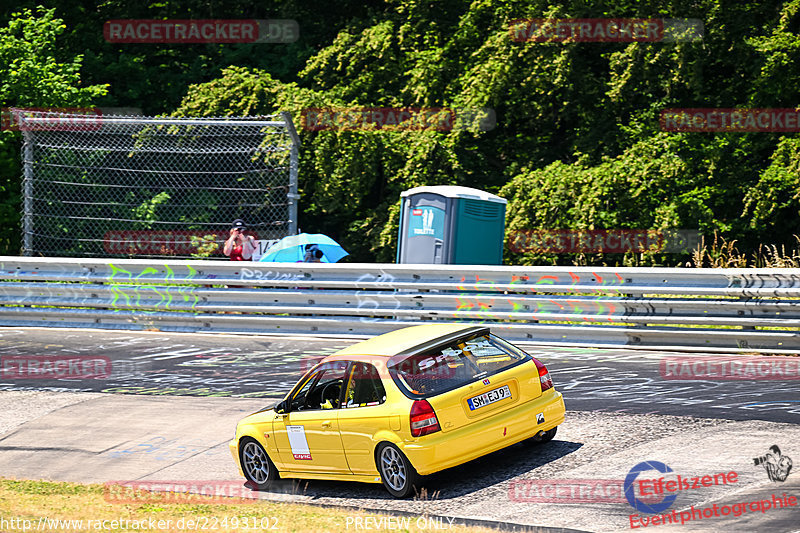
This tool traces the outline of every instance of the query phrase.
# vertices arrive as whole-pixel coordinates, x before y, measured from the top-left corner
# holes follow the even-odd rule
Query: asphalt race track
[[[776,444],[785,457],[800,460],[800,378],[790,373],[758,379],[669,379],[665,369],[685,368],[686,356],[705,362],[705,355],[625,350],[523,347],[546,363],[567,404],[567,419],[552,442],[539,446],[517,445],[429,478],[423,499],[397,501],[379,485],[328,482],[290,483],[253,497],[364,508],[416,515],[426,514],[586,531],[617,531],[638,529],[652,515],[635,510],[622,493],[623,480],[638,463],[658,460],[683,478],[737,472],[730,484],[680,490],[673,505],[659,514],[686,511],[687,524],[648,526],[647,531],[800,531],[800,504],[775,509],[779,497],[800,497],[800,471],[793,469],[784,481],[770,481],[765,468],[754,463]],[[2,476],[95,482],[118,480],[182,481],[203,479],[243,483],[226,447],[239,417],[279,400],[304,370],[322,357],[354,342],[350,339],[328,339],[67,330],[61,329],[0,329],[0,362],[27,356],[91,356],[108,365],[106,375],[92,379],[56,379],[0,373],[0,470]],[[741,516],[698,517],[698,512],[716,505]],[[799,361],[793,357],[778,357],[769,360],[784,371]],[[770,509],[741,511],[743,503],[770,500]]]
[[[0,329],[0,356],[96,356],[110,359],[110,375],[101,379],[76,380],[8,379],[0,379],[0,390],[39,390],[212,397],[230,397],[280,399],[305,371],[321,358],[355,342],[348,340],[232,335],[206,335],[37,329],[33,330]],[[545,361],[559,390],[566,396],[569,410],[638,413],[748,420],[754,419],[793,423],[800,423],[800,374],[789,380],[686,381],[663,379],[660,372],[661,360],[681,361],[687,358],[702,358],[702,354],[555,347],[547,348],[522,346],[531,354]]]

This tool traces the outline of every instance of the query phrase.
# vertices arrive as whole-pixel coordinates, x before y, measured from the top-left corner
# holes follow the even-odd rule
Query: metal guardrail
[[[750,351],[800,353],[800,269],[704,269],[476,266],[437,265],[264,263],[217,261],[170,261],[0,257],[0,326],[45,326],[204,332],[304,333],[374,335],[409,325],[439,321],[485,322],[501,335],[512,340],[553,344],[574,344],[729,351]]]

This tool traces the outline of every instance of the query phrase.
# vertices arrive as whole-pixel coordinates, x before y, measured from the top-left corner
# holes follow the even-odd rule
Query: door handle
[[[330,428],[331,426],[331,421],[323,421],[321,424],[322,428]]]

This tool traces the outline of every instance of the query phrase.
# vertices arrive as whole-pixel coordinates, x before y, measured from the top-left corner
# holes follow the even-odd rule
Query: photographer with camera
[[[755,466],[763,466],[767,473],[769,480],[775,482],[784,482],[788,476],[792,469],[793,463],[791,459],[787,456],[782,454],[780,449],[776,444],[770,447],[768,454],[753,459]]]
[[[229,237],[224,244],[223,253],[233,261],[247,261],[251,260],[253,253],[256,249],[257,245],[254,236],[246,233],[247,227],[243,220],[237,219],[232,222]]]

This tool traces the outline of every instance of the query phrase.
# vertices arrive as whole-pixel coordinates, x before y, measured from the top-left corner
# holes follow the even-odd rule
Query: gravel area
[[[634,461],[642,460],[635,457],[626,458],[625,450],[651,443],[653,449],[658,447],[657,441],[680,434],[702,433],[737,423],[725,420],[670,416],[596,412],[569,412],[554,440],[539,446],[519,444],[430,477],[427,484],[428,493],[417,499],[395,501],[378,485],[314,482],[285,487],[288,492],[295,492],[294,498],[276,494],[269,495],[277,499],[341,506],[490,520],[536,526],[565,527],[588,531],[604,531],[624,527],[631,509],[627,504],[613,503],[570,505],[513,501],[512,483],[519,480],[534,479],[622,479]],[[602,470],[591,473],[591,466],[598,461],[607,461],[615,455],[621,455]]]
[[[429,477],[426,482],[427,491],[416,499],[394,500],[379,484],[286,480],[272,490],[258,494],[264,499],[392,512],[451,517],[585,531],[630,531],[629,518],[634,509],[625,501],[600,499],[595,503],[541,503],[522,500],[513,489],[515,483],[527,480],[551,480],[573,485],[580,479],[621,481],[637,462],[652,460],[664,462],[683,475],[702,475],[733,470],[739,472],[739,484],[683,494],[675,508],[709,503],[732,497],[747,500],[740,491],[752,492],[770,483],[762,469],[753,467],[753,457],[765,453],[771,444],[779,443],[786,454],[796,459],[800,454],[792,444],[800,441],[800,425],[758,420],[736,421],[721,419],[614,412],[569,411],[554,440],[540,445],[518,444]],[[56,419],[78,430],[95,431],[85,420],[108,422],[107,434],[124,441],[119,446],[140,447],[162,434],[179,449],[189,437],[185,428],[174,434],[167,430],[170,415],[166,413],[154,425],[151,401],[135,396],[113,395],[114,409],[124,409],[133,420],[104,419],[98,414],[113,397],[105,394],[28,391],[1,391],[0,396],[0,440],[26,422],[71,405],[101,397],[105,398],[71,410],[74,421]],[[199,471],[204,479],[237,479],[233,461],[222,443],[215,452],[192,459],[166,454],[161,463],[146,453],[126,455],[111,461],[105,453],[87,454],[83,446],[65,445],[63,450],[48,449],[53,456],[49,465],[53,479],[71,479],[89,469],[109,479],[197,479]],[[244,400],[216,398],[207,400],[174,398],[175,405],[182,405],[181,418],[196,416],[199,424],[215,415],[219,426],[231,424],[240,416]],[[30,432],[49,430],[49,438],[61,440],[48,421],[30,425]],[[16,451],[22,462],[43,459],[41,454],[27,458],[24,451]],[[754,522],[750,531],[778,531]],[[23,438],[25,429],[6,442]],[[205,402],[204,411],[191,406]],[[123,426],[117,432],[113,426],[114,420]],[[159,403],[174,401],[160,396]],[[85,438],[75,432],[72,440]]]

